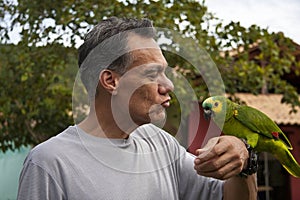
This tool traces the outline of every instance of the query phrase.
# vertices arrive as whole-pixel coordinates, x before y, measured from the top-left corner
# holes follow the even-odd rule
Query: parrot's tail
[[[258,150],[259,152],[264,151],[271,153],[282,165],[291,175],[295,177],[300,178],[300,166],[290,151],[287,147],[282,141],[278,140],[272,140],[266,139],[268,140],[259,140],[259,142],[263,142],[260,144],[260,148]]]
[[[290,151],[285,145],[280,144],[276,143],[279,145],[275,145],[278,147],[273,148],[277,150],[273,151],[273,155],[277,158],[282,165],[291,175],[295,177],[300,178],[300,166]]]
[[[285,156],[282,158],[276,157],[287,171],[293,176],[299,178],[300,178],[300,166],[295,159],[289,150],[287,149],[285,152]]]

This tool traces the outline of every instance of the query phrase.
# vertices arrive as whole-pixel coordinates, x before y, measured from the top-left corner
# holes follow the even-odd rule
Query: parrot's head
[[[222,96],[214,96],[207,98],[202,104],[202,106],[204,110],[204,115],[205,119],[208,119],[213,118],[215,122],[216,121],[226,121],[226,119],[228,111],[228,105],[229,101],[226,97]]]

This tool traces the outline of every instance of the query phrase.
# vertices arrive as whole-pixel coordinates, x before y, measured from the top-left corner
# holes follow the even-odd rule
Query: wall
[[[24,160],[30,150],[30,148],[26,147],[22,147],[18,150],[13,151],[9,150],[4,153],[0,151],[0,199],[3,200],[11,200],[16,199],[17,195],[18,183],[19,179],[19,175],[23,165]]]
[[[294,156],[296,160],[300,163],[300,126],[285,126],[281,127],[284,132],[288,134],[287,135],[293,147],[293,149],[291,152]],[[297,178],[290,176],[291,194],[291,199],[294,200],[299,200],[300,194],[300,178]]]

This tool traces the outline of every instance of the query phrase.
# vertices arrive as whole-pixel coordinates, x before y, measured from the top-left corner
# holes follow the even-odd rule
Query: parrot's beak
[[[208,120],[213,116],[213,111],[212,110],[208,108],[204,108],[204,117],[207,121]]]

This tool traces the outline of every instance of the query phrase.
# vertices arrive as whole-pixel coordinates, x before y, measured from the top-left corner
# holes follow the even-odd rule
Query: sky
[[[205,4],[210,12],[214,13],[215,16],[221,19],[224,23],[228,23],[231,21],[240,22],[242,26],[246,27],[246,28],[254,24],[258,25],[262,28],[267,28],[271,32],[283,32],[285,36],[290,38],[300,45],[300,0],[233,0],[206,0]],[[18,32],[14,32],[9,35],[14,38],[18,38]],[[18,42],[18,39],[17,39],[13,42]]]
[[[246,27],[246,28],[254,24],[258,25],[262,28],[267,28],[271,32],[283,32],[285,36],[290,38],[296,43],[300,44],[300,0],[233,0],[206,0],[205,4],[208,8],[208,11],[212,12],[217,17],[223,20],[224,23],[228,23],[231,21],[240,22],[242,26]]]

